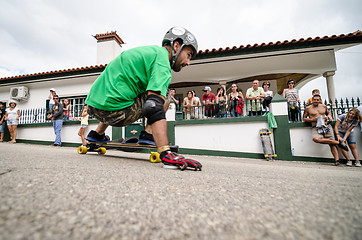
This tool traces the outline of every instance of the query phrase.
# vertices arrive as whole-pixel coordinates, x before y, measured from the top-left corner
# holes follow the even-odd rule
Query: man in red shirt
[[[202,97],[203,104],[205,108],[205,115],[203,116],[210,118],[214,115],[215,109],[214,107],[215,103],[215,94],[211,93],[211,88],[208,86],[206,86],[203,91],[205,92]]]

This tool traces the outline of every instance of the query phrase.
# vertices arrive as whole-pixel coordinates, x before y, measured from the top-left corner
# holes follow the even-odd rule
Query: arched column
[[[331,99],[333,103],[336,97],[335,93],[335,89],[333,76],[335,75],[335,71],[328,71],[330,72],[325,72],[323,75],[326,79],[327,90],[329,99],[327,100]]]

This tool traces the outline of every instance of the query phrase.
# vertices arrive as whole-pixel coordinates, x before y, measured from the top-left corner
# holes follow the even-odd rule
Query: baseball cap
[[[50,91],[55,91],[53,92],[57,91],[53,88],[50,88]]]
[[[205,91],[211,91],[211,88],[208,86],[204,86],[206,87],[202,90]]]

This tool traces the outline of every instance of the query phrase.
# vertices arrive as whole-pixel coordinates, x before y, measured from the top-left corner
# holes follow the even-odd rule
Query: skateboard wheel
[[[158,152],[151,152],[150,159],[151,162],[153,163],[157,163],[161,162],[160,155]]]
[[[274,158],[278,157],[277,156],[277,154],[274,154]]]
[[[263,132],[260,132],[260,135],[263,135]]]
[[[271,131],[267,132],[270,134],[271,134]]]
[[[78,154],[86,154],[88,149],[87,148],[86,146],[80,146],[79,148],[78,146],[77,152],[78,150]]]
[[[268,158],[268,155],[264,155],[265,158]]]
[[[98,150],[98,154],[101,154],[102,155],[106,153],[106,148],[102,147],[99,147]]]

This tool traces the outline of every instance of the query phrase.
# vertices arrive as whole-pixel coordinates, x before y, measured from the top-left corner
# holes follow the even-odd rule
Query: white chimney
[[[97,34],[94,36],[97,40],[97,65],[102,65],[107,64],[122,52],[122,44],[124,44],[123,40],[119,37],[116,31],[112,32],[108,33],[109,32],[102,34]]]

